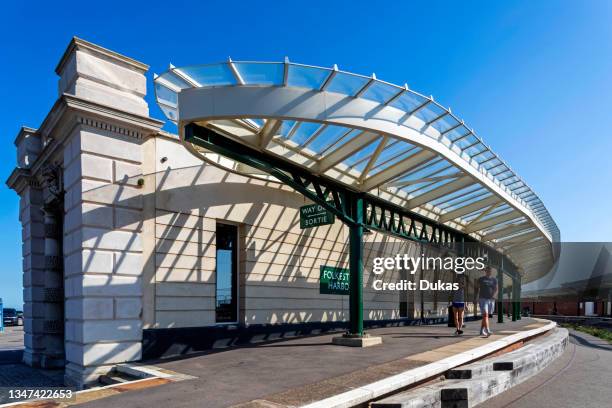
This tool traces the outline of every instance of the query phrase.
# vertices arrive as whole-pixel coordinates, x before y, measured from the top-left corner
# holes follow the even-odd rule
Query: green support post
[[[522,311],[521,292],[521,279],[520,275],[517,279],[517,319],[520,320],[522,319]]]
[[[497,317],[498,323],[502,323],[504,322],[503,315],[503,272],[502,268],[498,268],[498,289],[497,312]]]
[[[517,315],[516,311],[517,311],[516,305],[517,289],[516,290],[517,285],[517,281],[515,277],[513,277],[512,286],[512,298],[511,302],[512,310],[512,321],[516,321],[517,319]]]
[[[349,296],[350,310],[350,336],[363,336],[363,199],[358,197],[350,202],[353,218],[357,222],[350,225],[349,230],[350,252],[349,256],[350,278],[350,292]]]

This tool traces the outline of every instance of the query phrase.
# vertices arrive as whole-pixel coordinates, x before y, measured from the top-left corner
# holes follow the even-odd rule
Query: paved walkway
[[[248,347],[234,348],[178,360],[152,363],[159,367],[198,377],[197,379],[168,384],[153,388],[129,392],[80,405],[89,408],[113,406],[149,408],[153,405],[179,407],[205,406],[211,408],[236,405],[249,406],[262,406],[252,400],[265,400],[277,404],[300,404],[330,396],[373,381],[446,357],[463,349],[481,345],[517,331],[530,329],[540,325],[533,320],[524,318],[520,321],[492,325],[496,334],[487,339],[478,337],[479,322],[469,322],[463,337],[455,337],[446,325],[426,326],[392,327],[373,330],[369,333],[383,337],[383,345],[362,349],[331,345],[333,334],[275,342]],[[443,348],[437,352],[431,353],[431,349]]]
[[[611,386],[612,372],[612,344],[592,336],[576,331],[570,330],[570,343],[562,356],[554,361],[540,373],[527,381],[496,397],[487,401],[481,406],[489,408],[529,408],[533,407],[546,408],[561,408],[566,407],[597,408],[612,406],[612,390]]]
[[[4,328],[4,332],[0,333],[0,351],[4,350],[8,350],[23,349],[24,345],[24,339],[23,326],[7,326]]]
[[[3,333],[0,333],[0,404],[9,402],[6,390],[10,388],[21,387],[58,387],[63,385],[63,370],[45,370],[33,368],[20,363],[24,346],[24,339],[23,326],[8,326]]]

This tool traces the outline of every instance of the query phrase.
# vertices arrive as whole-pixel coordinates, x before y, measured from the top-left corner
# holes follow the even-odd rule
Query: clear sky
[[[434,97],[464,120],[537,191],[560,227],[563,241],[612,241],[612,39],[612,2],[602,0],[580,1],[388,1],[285,1],[244,3],[239,1],[97,1],[29,1],[4,2],[0,14],[0,73],[2,88],[0,131],[0,175],[5,181],[15,165],[14,139],[21,125],[38,127],[57,97],[57,78],[53,70],[71,38],[75,35],[151,65],[149,75],[163,72],[171,61],[176,66],[233,59],[282,61],[286,55],[294,62],[324,66],[338,64],[341,69],[364,74],[375,72],[380,79],[399,84],[408,83],[411,88]],[[8,306],[21,306],[21,233],[18,221],[18,197],[4,185],[0,189],[0,295]],[[164,118],[154,103],[150,80],[148,99],[153,117]]]

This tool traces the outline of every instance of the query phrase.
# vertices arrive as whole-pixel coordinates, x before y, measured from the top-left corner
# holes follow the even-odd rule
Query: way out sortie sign
[[[323,225],[333,224],[335,221],[335,215],[331,212],[326,209],[322,206],[318,204],[313,204],[300,207],[300,228],[303,229],[315,227]]]
[[[320,294],[349,295],[350,291],[350,274],[349,269],[340,268],[322,265],[320,268]]]

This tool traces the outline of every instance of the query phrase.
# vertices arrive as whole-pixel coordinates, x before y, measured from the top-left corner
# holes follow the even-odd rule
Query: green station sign
[[[349,295],[350,290],[349,283],[350,274],[349,269],[340,268],[322,265],[320,268],[320,294]]]
[[[326,209],[322,206],[318,204],[313,204],[300,207],[300,228],[303,229],[332,224],[335,222],[335,215],[331,212]]]

